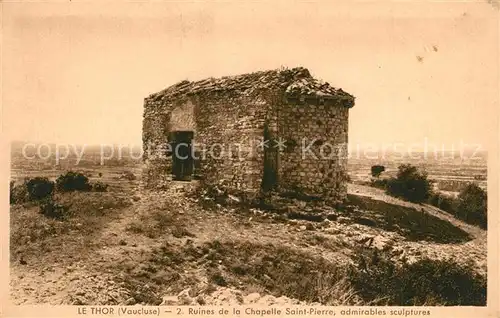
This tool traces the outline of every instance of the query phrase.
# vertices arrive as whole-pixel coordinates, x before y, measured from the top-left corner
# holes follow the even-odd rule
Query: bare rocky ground
[[[361,248],[376,249],[388,254],[397,262],[413,262],[425,256],[434,259],[454,259],[460,262],[472,262],[479,273],[486,274],[486,231],[464,223],[432,206],[412,204],[385,195],[383,191],[365,186],[349,185],[350,198],[360,207],[346,212],[312,202],[289,199],[288,209],[302,215],[319,213],[329,218],[318,222],[288,218],[254,208],[243,209],[217,204],[200,195],[193,195],[196,183],[175,183],[168,190],[152,191],[142,189],[136,180],[113,194],[125,203],[113,208],[95,206],[104,211],[98,224],[69,223],[70,231],[52,233],[41,246],[27,247],[32,240],[19,235],[16,242],[26,242],[11,248],[11,296],[14,304],[109,304],[194,305],[247,304],[286,305],[319,303],[352,305],[361,304],[359,297],[340,280],[334,289],[328,284],[316,295],[302,294],[295,297],[289,290],[300,290],[284,277],[272,273],[293,269],[299,277],[302,272],[283,265],[302,262],[311,269],[321,266],[323,261],[345,266],[356,263],[357,251]],[[36,214],[36,208],[15,207],[11,213]],[[421,213],[418,219],[412,217],[416,213]],[[424,227],[417,222],[428,222]],[[12,226],[12,231],[22,231]],[[84,226],[95,227],[82,230]]]

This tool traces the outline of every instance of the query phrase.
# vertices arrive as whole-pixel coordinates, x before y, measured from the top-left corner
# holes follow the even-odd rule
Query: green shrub
[[[14,181],[10,181],[10,203],[13,204],[23,203],[29,201],[36,201],[51,197],[53,193],[54,189],[54,183],[47,178],[43,177],[34,177],[36,178],[26,179],[22,184],[16,185]]]
[[[442,210],[450,213],[455,214],[457,207],[457,200],[452,197],[438,193],[432,193],[429,198],[428,203]]]
[[[372,176],[377,178],[379,177],[381,173],[385,171],[385,167],[381,165],[375,165],[371,167],[371,174]]]
[[[28,191],[25,183],[16,186],[14,181],[10,181],[10,204],[18,204],[23,203],[28,201],[29,199]]]
[[[52,195],[54,188],[54,183],[47,178],[43,177],[34,177],[36,178],[29,179],[25,182],[28,194],[28,199],[34,201],[43,199],[48,197]]]
[[[98,192],[106,192],[107,190],[109,185],[105,183],[99,181],[91,184],[92,188],[93,191]]]
[[[93,188],[89,182],[88,177],[81,173],[72,171],[70,171],[65,174],[58,177],[56,181],[57,189],[64,192],[69,191],[89,191]]]
[[[372,179],[370,182],[370,186],[381,189],[386,189],[387,187],[388,179]]]
[[[454,215],[455,217],[464,221],[470,224],[477,225],[487,230],[487,192],[485,191],[475,184],[468,184],[460,193],[458,197],[456,198],[437,193],[432,194],[429,198],[428,203]]]
[[[56,202],[50,198],[42,201],[39,206],[40,212],[42,214],[47,217],[57,219],[63,219],[67,217],[69,208],[63,205]]]
[[[483,228],[487,229],[487,195],[486,191],[485,191],[475,184],[471,183],[462,190],[458,196],[458,205],[456,213],[457,217],[469,223],[481,226]]]
[[[427,179],[426,173],[418,171],[416,167],[410,164],[404,164],[398,167],[399,170],[396,178],[390,178],[387,182],[387,189],[388,194],[413,202],[423,202],[427,200],[431,191],[431,181]]]

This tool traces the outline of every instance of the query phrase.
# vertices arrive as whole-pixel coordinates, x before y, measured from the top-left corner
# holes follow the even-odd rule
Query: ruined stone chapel
[[[309,195],[319,196],[335,201],[343,201],[347,194],[347,162],[348,116],[349,110],[354,104],[354,97],[340,89],[312,77],[307,68],[297,68],[272,70],[219,78],[209,78],[199,81],[182,81],[145,98],[143,122],[144,176],[147,187],[165,187],[173,180],[190,180],[198,177],[207,185],[222,185],[229,190],[252,196],[273,189],[301,191]]]

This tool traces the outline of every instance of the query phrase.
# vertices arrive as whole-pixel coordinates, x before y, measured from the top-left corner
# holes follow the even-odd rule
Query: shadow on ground
[[[393,204],[363,196],[359,196],[350,194],[348,198],[350,205],[356,207],[352,212],[348,212],[351,219],[356,223],[378,228],[388,231],[396,232],[403,236],[410,241],[427,241],[446,244],[449,243],[463,243],[471,240],[472,238],[468,233],[447,221],[434,216],[422,210]]]

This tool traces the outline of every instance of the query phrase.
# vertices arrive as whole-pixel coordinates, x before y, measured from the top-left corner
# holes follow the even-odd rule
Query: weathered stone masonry
[[[256,194],[261,190],[265,167],[270,161],[273,166],[278,187],[283,190],[299,190],[311,195],[319,195],[334,201],[342,201],[347,195],[346,182],[348,126],[348,111],[354,104],[354,96],[313,78],[305,67],[283,70],[273,70],[216,79],[208,79],[196,82],[183,81],[145,99],[143,126],[143,137],[145,166],[144,175],[147,187],[166,187],[171,179],[172,157],[166,152],[169,132],[182,130],[194,131],[194,145],[200,157],[195,173],[200,175],[206,184],[223,184],[230,189],[251,195]],[[259,147],[257,142],[263,139],[265,129],[271,138],[269,148]],[[276,147],[278,141],[282,142],[280,147]]]

